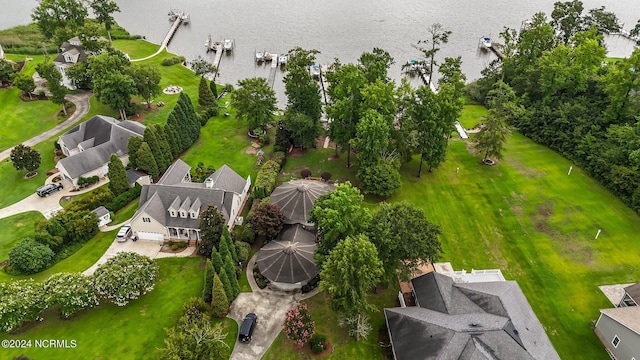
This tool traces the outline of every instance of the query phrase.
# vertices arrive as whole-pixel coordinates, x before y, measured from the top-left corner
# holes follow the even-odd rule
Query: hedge
[[[134,187],[121,194],[105,206],[107,209],[115,213],[140,195],[142,187],[137,183]]]

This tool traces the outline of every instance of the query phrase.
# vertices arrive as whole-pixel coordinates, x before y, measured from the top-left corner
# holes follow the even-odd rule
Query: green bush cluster
[[[286,160],[286,153],[282,151],[277,151],[272,154],[271,159],[279,164],[281,169],[284,167]]]
[[[277,177],[280,170],[280,164],[272,160],[269,160],[263,164],[261,168],[256,177],[256,179],[252,193],[253,198],[263,198],[269,196],[275,187]]]
[[[96,183],[99,182],[99,177],[97,176],[92,176],[87,178],[81,177],[79,177],[78,181],[78,185],[80,188],[84,188],[85,187]]]
[[[238,259],[239,262],[244,264],[248,260],[250,249],[250,244],[246,242],[238,241],[235,242],[236,251]]]
[[[83,197],[76,200],[75,199],[66,207],[65,211],[71,211],[92,210],[102,205],[108,204],[114,200],[113,196],[107,187],[101,187],[87,194]]]
[[[161,65],[166,66],[171,66],[177,64],[182,63],[186,61],[186,58],[183,56],[176,56],[172,57],[166,58],[162,60]]]
[[[121,209],[125,206],[130,202],[135,199],[140,195],[142,187],[137,183],[134,187],[121,194],[105,205],[106,208],[112,212],[116,212]]]
[[[251,224],[247,223],[244,227],[241,236],[240,240],[243,242],[250,244],[253,244],[255,240],[255,233]]]
[[[309,342],[310,345],[313,352],[317,354],[323,352],[325,349],[326,336],[319,334],[314,334],[311,338]]]

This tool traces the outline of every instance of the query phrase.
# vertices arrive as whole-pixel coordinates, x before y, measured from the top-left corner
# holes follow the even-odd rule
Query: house
[[[62,76],[61,83],[70,90],[75,90],[76,88],[66,74],[66,69],[74,65],[80,61],[86,61],[87,55],[81,46],[81,40],[77,37],[73,37],[61,45],[60,50],[61,51],[54,60],[54,64]]]
[[[640,307],[636,306],[626,306],[622,307],[604,309],[600,310],[600,315],[596,323],[594,330],[596,334],[604,345],[611,358],[615,360],[640,359]]]
[[[126,172],[128,179],[129,183],[129,187],[134,187],[136,183],[142,185],[140,186],[151,184],[152,180],[151,176],[139,170],[127,169]]]
[[[516,281],[494,281],[456,282],[454,277],[433,271],[412,279],[412,283],[415,306],[390,308],[384,310],[389,335],[394,359],[503,359],[559,359],[558,355]]]
[[[76,126],[61,136],[58,142],[63,153],[66,157],[57,162],[56,167],[65,178],[70,180],[77,189],[79,177],[87,177],[96,176],[103,177],[107,175],[109,162],[111,154],[115,154],[119,156],[125,166],[128,162],[128,139],[133,136],[143,137],[145,126],[139,123],[127,120],[120,121],[108,116],[97,115],[87,121]]]
[[[230,231],[233,227],[246,201],[251,183],[250,177],[243,178],[225,164],[201,183],[196,183],[191,181],[190,171],[191,167],[180,159],[173,163],[157,183],[143,186],[140,197],[139,206],[130,223],[134,233],[140,240],[153,240],[162,242],[166,240],[181,241],[196,244],[200,238],[199,219],[200,214],[210,204],[215,206],[222,214]]]
[[[635,284],[631,285],[624,288],[624,294],[617,307],[636,306],[640,303],[640,282]]]
[[[95,213],[98,218],[99,222],[98,223],[98,227],[100,227],[104,226],[112,221],[109,210],[107,209],[103,206],[99,206],[99,207],[91,211]]]

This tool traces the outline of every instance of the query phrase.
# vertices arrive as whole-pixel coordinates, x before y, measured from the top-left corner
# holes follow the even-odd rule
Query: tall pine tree
[[[218,274],[223,285],[224,291],[227,296],[228,301],[233,301],[234,297],[233,296],[233,289],[230,282],[229,277],[224,267],[220,270],[220,273]]]
[[[137,152],[139,148],[143,141],[142,139],[136,136],[133,136],[129,138],[127,148],[128,146],[128,150],[129,162],[128,164],[130,168],[136,169],[138,168],[137,163]]]
[[[114,197],[116,197],[129,189],[129,183],[125,168],[120,159],[116,154],[111,154],[109,163],[108,168],[109,188]]]
[[[163,151],[157,132],[156,127],[152,125],[145,128],[144,135],[144,140],[149,146],[156,161],[159,173],[162,173],[168,168],[170,160]]]
[[[158,177],[159,173],[157,164],[149,146],[146,142],[143,142],[138,150],[136,155],[138,168],[145,171],[155,179]]]
[[[215,273],[211,260],[207,259],[205,268],[204,277],[203,299],[206,303],[210,303],[212,300],[212,292],[213,284]]]
[[[220,254],[217,250],[215,246],[213,246],[211,256],[213,266],[216,273],[220,273],[220,270],[224,267],[224,263]]]
[[[201,107],[205,108],[215,103],[215,97],[207,83],[207,80],[203,77],[201,77],[199,87],[199,95],[198,102]]]
[[[232,291],[233,291],[231,301],[232,301],[237,297],[240,292],[240,289],[237,277],[237,271],[238,267],[233,262],[231,256],[227,255],[224,266],[225,270],[229,279]]]
[[[224,285],[217,274],[214,274],[212,286],[212,295],[211,308],[212,316],[220,318],[224,317],[227,313],[229,309],[229,302],[224,289]]]

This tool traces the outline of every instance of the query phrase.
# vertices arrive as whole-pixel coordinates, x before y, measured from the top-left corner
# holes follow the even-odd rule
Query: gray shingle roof
[[[191,167],[179,158],[167,169],[161,179],[156,183],[163,185],[173,185],[180,184],[183,180],[187,174],[189,174]]]
[[[418,306],[414,307],[385,309],[385,315],[396,359],[559,359],[548,337],[516,282],[512,281],[470,283],[454,283],[450,277],[433,272],[412,280]]]
[[[274,190],[270,196],[270,202],[276,205],[280,208],[284,215],[286,224],[293,224],[312,225],[309,221],[309,213],[312,209],[315,201],[319,196],[325,194],[334,189],[334,186],[321,181],[307,180],[293,180],[279,186]]]
[[[213,180],[213,187],[226,190],[235,192],[239,194],[243,192],[246,181],[247,180],[243,178],[225,164],[217,170],[211,175],[207,178]]]
[[[640,283],[636,283],[636,284],[631,285],[624,288],[624,290],[636,303],[640,304]]]
[[[95,213],[98,218],[107,214],[109,214],[109,210],[107,209],[103,206],[100,206],[95,209],[91,211],[94,213]]]
[[[144,131],[144,126],[139,124],[135,127],[128,125],[138,131],[134,131],[122,126],[122,123],[113,118],[106,116],[97,115],[85,122],[75,127],[60,137],[60,139],[68,149],[75,149],[79,144],[83,145],[84,151],[60,160],[61,165],[64,167],[71,178],[76,178],[90,171],[100,168],[108,163],[111,154],[115,154],[122,157],[128,153],[128,139],[132,136],[142,137],[140,130]]]
[[[296,283],[306,283],[318,273],[314,258],[314,254],[316,246],[315,235],[311,232],[306,230],[300,225],[285,225],[278,237],[261,248],[258,254],[256,261],[261,273],[271,281],[276,282],[295,284]]]
[[[129,183],[133,184],[137,181],[142,177],[148,176],[147,174],[141,171],[132,169],[131,169],[126,170],[126,171]]]

